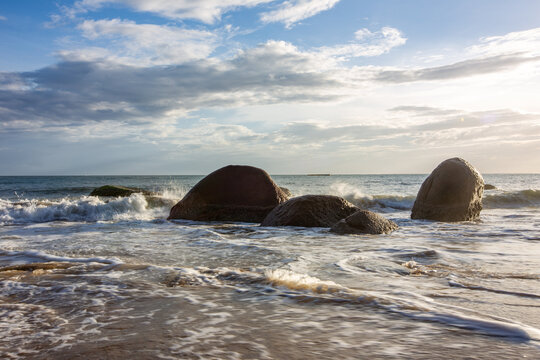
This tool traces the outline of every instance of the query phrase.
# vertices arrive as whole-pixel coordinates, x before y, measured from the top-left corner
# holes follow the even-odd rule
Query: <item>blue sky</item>
[[[540,101],[540,1],[464,1],[254,0],[111,0],[43,1],[17,0],[0,3],[0,175],[99,174],[203,174],[230,163],[261,166],[271,173],[426,173],[447,157],[462,156],[483,172],[540,172]]]

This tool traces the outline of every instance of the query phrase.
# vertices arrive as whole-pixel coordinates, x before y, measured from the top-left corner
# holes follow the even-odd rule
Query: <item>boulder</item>
[[[261,226],[291,226],[314,227],[329,227],[344,218],[356,212],[358,208],[341,197],[326,195],[306,195],[293,198],[281,204],[271,211],[261,224]]]
[[[495,190],[497,189],[496,186],[495,186],[491,184],[485,184],[484,186],[484,190]]]
[[[264,170],[249,166],[229,165],[213,172],[197,183],[171,210],[168,219],[184,219],[200,221],[228,221],[251,222],[261,222],[272,209],[289,198]]]
[[[367,210],[360,210],[346,218],[341,220],[332,226],[331,231],[338,234],[387,234],[397,229],[398,225],[382,216]]]
[[[468,221],[477,219],[482,209],[482,197],[484,186],[484,180],[478,171],[470,164],[466,161],[460,158],[451,158],[441,163],[428,177],[423,183],[419,191],[412,209],[411,219],[425,219],[443,221]]]
[[[119,197],[127,197],[134,193],[141,193],[145,195],[152,195],[152,193],[148,191],[142,189],[136,188],[130,188],[122,186],[110,185],[106,185],[95,189],[90,193],[90,196],[96,196]]]

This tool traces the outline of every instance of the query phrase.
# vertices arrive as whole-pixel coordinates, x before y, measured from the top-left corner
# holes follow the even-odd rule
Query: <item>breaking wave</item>
[[[347,183],[333,183],[330,188],[330,194],[339,196],[360,207],[365,208],[390,208],[400,210],[409,210],[413,207],[416,195],[371,195],[365,194],[359,189]],[[517,191],[499,191],[493,194],[488,194],[484,193],[483,200],[483,204],[485,208],[507,208],[536,207],[540,206],[540,190],[530,189]]]
[[[364,208],[391,208],[399,210],[410,210],[414,204],[415,196],[409,195],[370,195],[364,194],[361,190],[349,184],[340,182],[331,185],[330,190],[330,194],[339,196],[359,207]]]
[[[125,198],[103,199],[92,196],[84,196],[74,199],[65,198],[58,200],[27,199],[14,201],[0,199],[0,225],[39,223],[55,221],[91,222],[102,221],[135,220],[150,220],[160,217],[166,217],[169,209],[174,204],[174,200],[161,197],[148,197],[137,193]]]
[[[529,189],[527,190],[516,191],[508,192],[504,192],[496,194],[492,194],[486,195],[484,193],[483,203],[486,208],[508,208],[531,207],[536,207],[540,206],[540,190]]]

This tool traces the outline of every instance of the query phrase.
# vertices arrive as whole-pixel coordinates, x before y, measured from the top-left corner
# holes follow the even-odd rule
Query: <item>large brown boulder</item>
[[[286,201],[288,197],[274,182],[264,170],[249,166],[229,165],[213,172],[200,181],[172,208],[168,219],[186,219],[200,221],[228,221],[251,222],[261,222],[270,211],[282,202]]]
[[[359,209],[341,197],[326,195],[306,195],[293,198],[281,204],[271,211],[261,224],[261,226],[291,226],[314,227],[330,227],[338,221],[356,212]]]
[[[332,226],[331,231],[340,234],[387,234],[397,229],[398,225],[382,216],[367,210],[360,210],[346,218],[341,220]]]
[[[453,158],[444,161],[431,173],[421,186],[412,210],[411,219],[426,219],[442,221],[468,221],[477,219],[482,209],[482,196],[484,188],[484,180],[478,171],[470,164],[466,161],[460,158]]]

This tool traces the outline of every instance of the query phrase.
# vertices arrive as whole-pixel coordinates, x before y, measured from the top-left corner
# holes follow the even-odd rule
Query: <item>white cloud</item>
[[[7,21],[7,17],[0,15],[0,21]]]
[[[357,41],[349,44],[338,45],[330,47],[324,47],[320,48],[321,53],[327,56],[339,58],[345,60],[354,57],[365,57],[378,56],[387,53],[395,47],[405,44],[407,40],[399,30],[391,27],[383,27],[380,31],[372,32],[367,29],[360,29],[354,34]]]
[[[479,44],[469,47],[468,50],[472,55],[491,56],[503,54],[518,53],[527,54],[531,56],[536,56],[540,55],[540,28],[536,28],[523,31],[513,32],[500,36],[485,37],[480,39]]]
[[[91,61],[107,59],[120,63],[138,66],[161,65],[178,64],[206,58],[213,52],[217,43],[217,36],[209,31],[187,29],[170,26],[149,24],[137,24],[133,21],[117,19],[110,20],[87,20],[81,23],[78,27],[86,38],[92,40],[106,39],[110,41],[108,48],[94,47],[63,51],[59,54],[65,59]]]
[[[295,23],[318,14],[318,13],[329,10],[337,4],[340,0],[289,0],[284,2],[275,10],[267,12],[261,14],[261,20],[266,23],[278,22],[282,22],[289,28]]]
[[[529,66],[537,66],[534,55],[522,54],[484,56],[437,67],[417,68],[362,66],[346,66],[340,61],[355,56],[367,56],[384,53],[406,41],[398,30],[388,27],[375,32],[363,28],[356,32],[354,43],[331,47],[302,50],[290,43],[282,41],[269,41],[231,56],[212,57],[212,48],[198,47],[203,40],[219,41],[219,36],[209,32],[115,20],[84,21],[79,27],[85,37],[99,45],[105,40],[113,45],[107,48],[98,46],[64,54],[69,61],[32,72],[0,74],[0,140],[28,133],[38,136],[42,131],[53,138],[84,142],[90,139],[119,139],[162,147],[171,153],[189,154],[200,161],[227,154],[247,158],[287,158],[292,167],[303,164],[302,158],[327,159],[312,165],[350,164],[350,159],[370,155],[393,162],[391,171],[414,171],[407,158],[464,156],[470,151],[489,153],[498,150],[494,144],[503,144],[509,158],[515,153],[504,141],[508,138],[533,152],[540,147],[539,131],[540,109],[534,99],[538,78],[530,78]],[[516,80],[516,66],[520,66],[530,81],[528,85]],[[171,43],[177,49],[188,43],[195,51],[167,52]],[[355,168],[348,171],[384,171],[380,167]],[[500,106],[522,110],[475,111]],[[457,149],[465,153],[447,153]],[[485,74],[479,79],[472,76]]]
[[[453,64],[436,67],[413,69],[383,70],[377,72],[374,78],[379,81],[394,83],[403,83],[421,81],[448,80],[468,77],[483,74],[488,74],[511,70],[523,64],[540,61],[540,56],[533,57],[525,56],[522,54],[518,53],[516,54],[500,55],[478,58],[457,62]]]
[[[82,12],[99,8],[107,4],[119,4],[124,5],[136,11],[153,13],[166,18],[175,19],[193,19],[201,21],[205,23],[213,23],[220,19],[222,14],[240,7],[251,7],[270,2],[274,0],[196,0],[82,0],[77,2],[73,9],[77,11]]]
[[[320,102],[332,101],[343,95],[346,85],[340,80],[343,76],[331,69],[321,67],[317,56],[302,52],[290,44],[283,42],[270,41],[257,47],[239,53],[231,59],[223,61],[212,59],[178,65],[145,67],[133,66],[107,61],[65,62],[33,72],[3,74],[0,82],[6,91],[0,93],[0,114],[6,122],[27,119],[67,123],[75,123],[89,121],[121,121],[135,124],[167,118],[171,115],[206,107],[234,107],[257,104]],[[18,90],[25,86],[29,89],[23,92]]]

